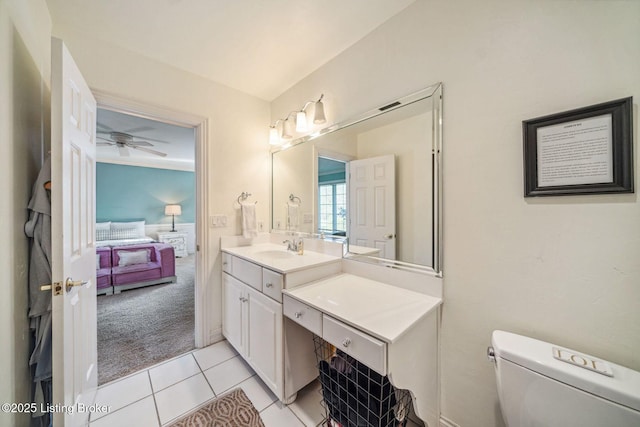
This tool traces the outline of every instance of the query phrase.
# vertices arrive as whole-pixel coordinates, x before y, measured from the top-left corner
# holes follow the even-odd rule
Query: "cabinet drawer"
[[[313,333],[319,336],[322,336],[322,314],[321,312],[298,301],[287,295],[283,295],[283,309],[284,315]]]
[[[227,273],[232,274],[232,261],[231,263],[232,256],[228,254],[223,252],[222,255],[222,271]]]
[[[282,295],[281,291],[283,286],[283,275],[279,273],[263,268],[262,279],[262,290],[264,294],[279,302],[282,302]]]
[[[383,342],[373,337],[351,327],[324,314],[322,321],[322,338],[330,343],[382,375],[386,375],[386,344]]]
[[[233,276],[234,276],[246,284],[251,286],[259,291],[262,291],[262,267],[258,265],[235,256],[231,256],[231,269]]]

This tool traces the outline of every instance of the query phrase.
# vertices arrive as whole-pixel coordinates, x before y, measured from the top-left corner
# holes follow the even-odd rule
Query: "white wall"
[[[94,38],[89,34],[79,33],[67,28],[56,27],[54,22],[53,34],[63,39],[92,90],[165,109],[202,117],[208,119],[209,141],[206,172],[208,189],[207,215],[222,214],[228,217],[227,228],[209,228],[208,242],[202,242],[209,254],[204,261],[206,272],[206,314],[209,318],[209,336],[215,336],[221,332],[221,283],[219,243],[221,235],[240,234],[239,207],[236,199],[244,191],[252,193],[251,200],[257,201],[257,220],[269,224],[269,188],[270,164],[268,139],[269,107],[266,102],[213,82],[146,58]]]
[[[0,187],[3,194],[8,195],[0,206],[0,235],[4,236],[0,249],[0,289],[2,293],[0,300],[0,394],[0,402],[30,402],[30,378],[28,364],[30,335],[27,316],[28,304],[28,241],[22,229],[28,217],[27,206],[31,194],[31,190],[49,143],[49,121],[50,39],[51,24],[44,0],[23,1],[19,0],[0,0],[0,95],[0,144],[2,148],[0,159]],[[29,414],[8,414],[3,411],[0,415],[0,426],[29,426]]]
[[[640,370],[640,261],[640,206],[635,195],[568,196],[537,199],[523,198],[522,120],[634,95],[634,136],[637,141],[638,118],[637,105],[640,94],[640,1],[447,1],[417,0],[414,4],[272,102],[272,118],[279,117],[319,93],[325,93],[326,109],[336,122],[441,80],[444,84],[444,268],[445,299],[442,321],[442,416],[464,427],[502,426],[492,365],[484,357],[492,330],[504,329],[546,340]],[[639,173],[636,168],[635,189],[640,188]],[[636,140],[635,165],[639,165]]]

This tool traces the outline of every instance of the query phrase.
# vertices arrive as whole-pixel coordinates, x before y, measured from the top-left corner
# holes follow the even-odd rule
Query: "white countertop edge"
[[[324,280],[329,280],[336,276],[316,281],[290,289],[283,289],[282,293],[319,311],[345,323],[350,326],[366,333],[388,344],[393,344],[411,329],[426,317],[430,315],[442,305],[443,301],[441,298],[415,293],[431,301],[429,305],[425,307],[425,311],[400,333],[393,336],[385,336],[360,324],[328,310],[306,299],[296,295],[296,291],[300,291],[301,289],[312,285],[317,286]],[[378,282],[381,284],[394,287],[394,285]],[[397,288],[407,292],[407,290],[399,287]]]

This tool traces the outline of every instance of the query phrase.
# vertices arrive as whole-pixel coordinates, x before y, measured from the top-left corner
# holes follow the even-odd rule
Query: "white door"
[[[349,163],[350,176],[349,183],[349,216],[350,220],[349,233],[349,243],[355,245],[378,249],[380,251],[375,256],[390,259],[396,259],[395,176],[395,158],[393,154],[365,159],[354,160]]]
[[[53,403],[63,409],[54,413],[54,426],[87,426],[89,414],[85,407],[94,403],[97,386],[96,291],[95,213],[95,140],[96,102],[71,56],[61,40],[53,38],[52,42],[51,123],[52,192],[52,273],[54,285],[52,290],[53,348]]]

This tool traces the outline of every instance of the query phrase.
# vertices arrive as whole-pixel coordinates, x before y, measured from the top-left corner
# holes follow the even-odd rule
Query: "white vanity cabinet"
[[[298,391],[317,376],[312,336],[307,330],[283,318],[282,289],[293,287],[339,273],[341,268],[340,258],[319,254],[300,257],[277,254],[276,261],[272,262],[267,258],[252,254],[251,247],[223,249],[222,257],[223,295],[223,335],[281,401],[288,404],[294,401]],[[267,253],[273,259],[273,250]]]
[[[247,361],[274,392],[278,396],[283,387],[282,362],[282,304],[266,296],[227,273],[223,273],[224,301],[224,307],[223,332],[227,339]]]

